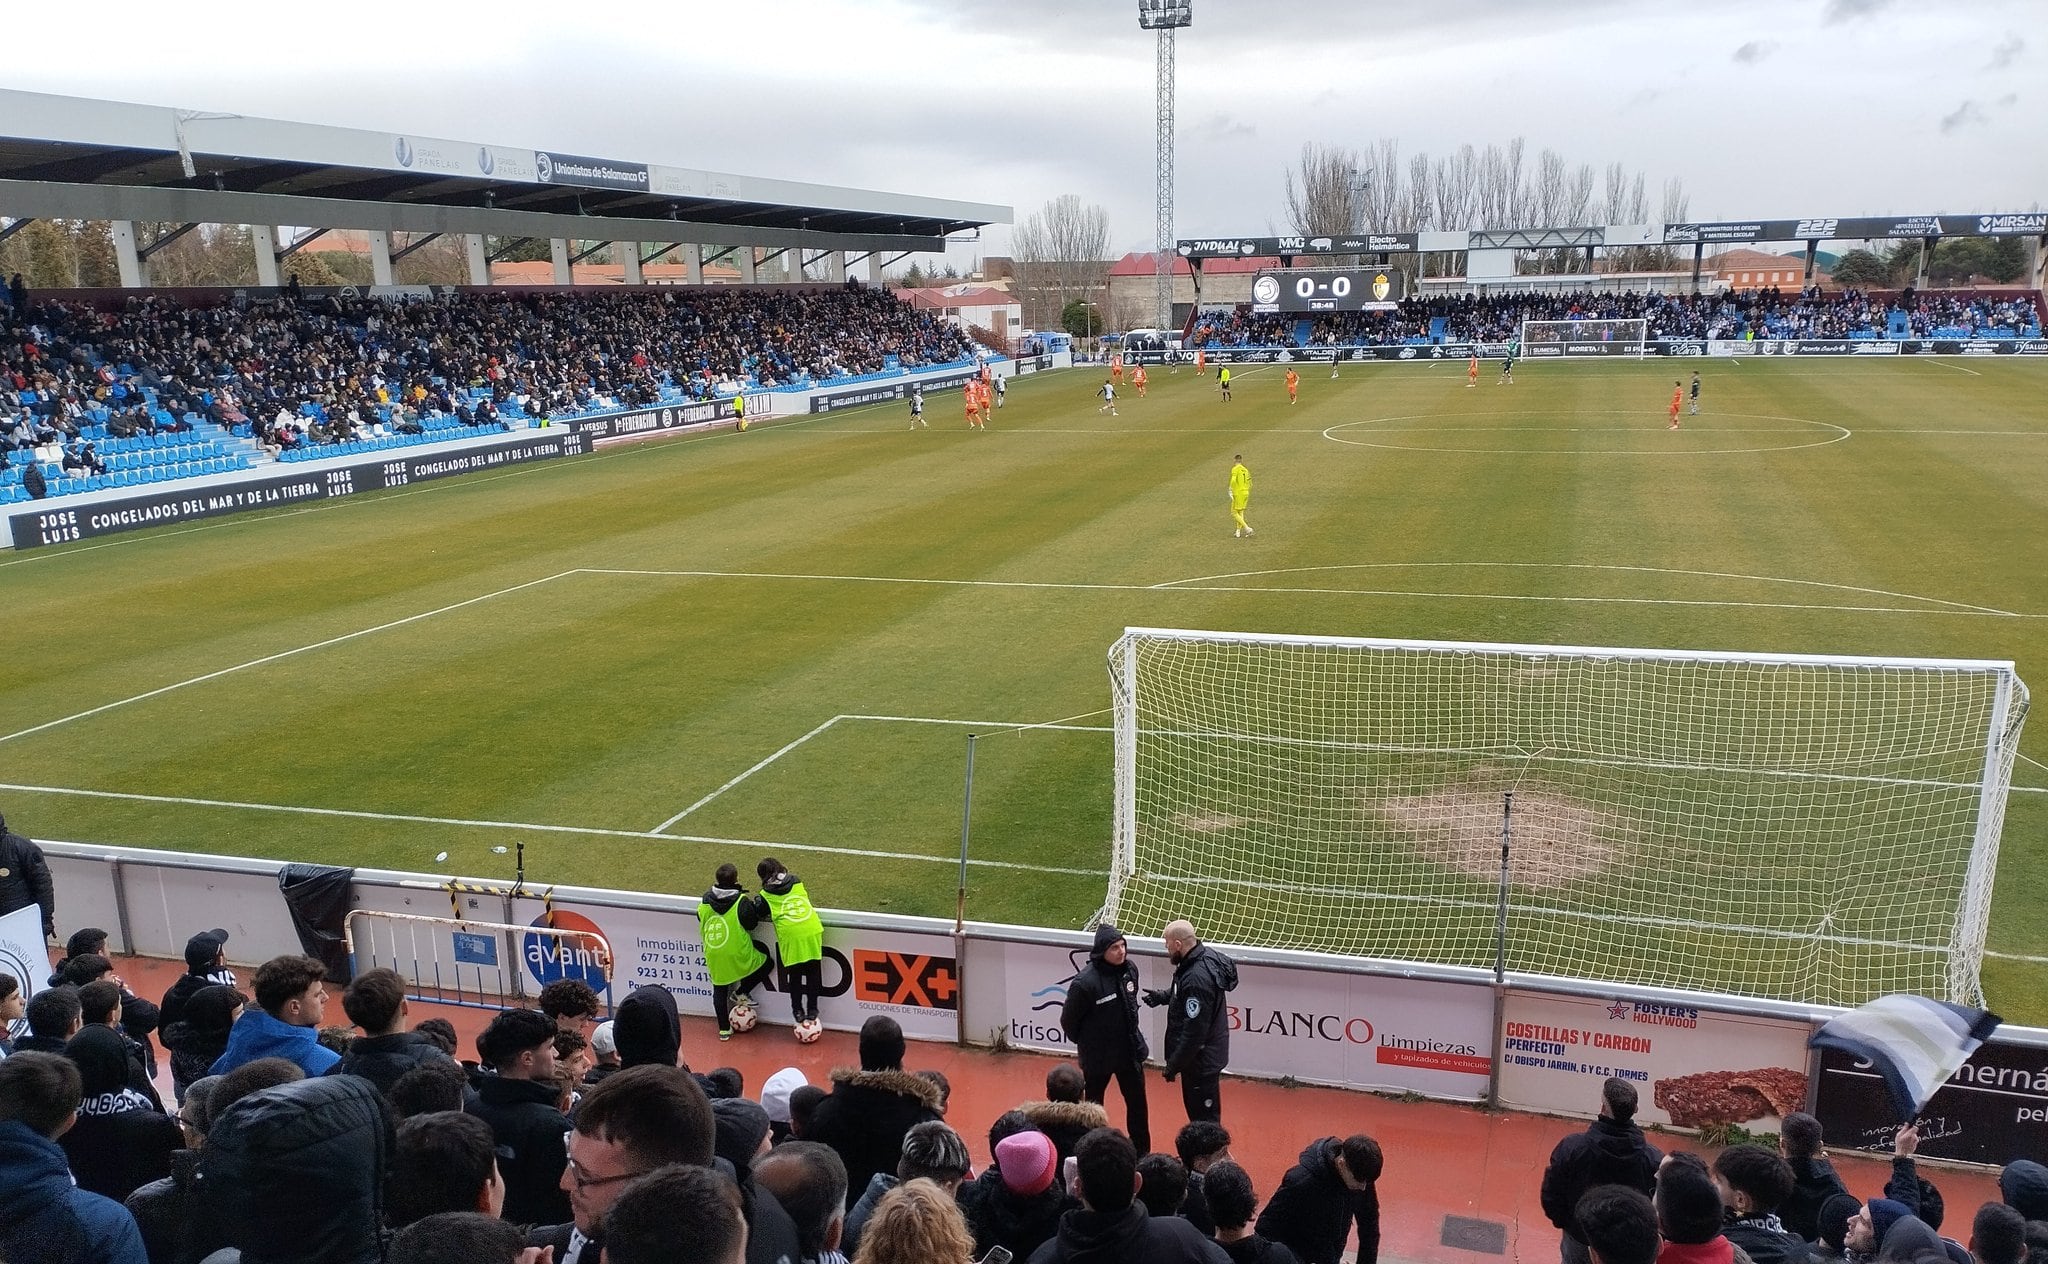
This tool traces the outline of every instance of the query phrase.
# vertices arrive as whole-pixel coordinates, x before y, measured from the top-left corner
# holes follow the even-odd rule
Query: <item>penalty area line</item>
[[[650,831],[503,821],[261,803],[9,783],[0,783],[0,789],[13,792],[354,819],[670,842],[688,842],[761,850],[766,854],[777,850],[868,859],[902,860],[956,867],[961,862],[957,855],[943,856],[781,841],[678,834],[658,834]],[[968,857],[967,864],[974,867],[1067,876],[1104,877],[1108,870],[1049,866]]]

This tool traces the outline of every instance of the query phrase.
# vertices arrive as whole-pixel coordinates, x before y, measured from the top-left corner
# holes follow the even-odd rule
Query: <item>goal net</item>
[[[1505,963],[1509,970],[1850,1006],[1898,990],[1981,1004],[1979,971],[2007,788],[2029,695],[2009,663],[1417,642],[1131,628],[1111,649],[1116,783],[1113,853],[1104,917],[1147,934],[1181,916],[1218,941],[1450,964],[1493,966],[1504,834],[1507,846]]]
[[[1523,321],[1520,332],[1522,355],[1529,358],[1553,358],[1611,356],[1644,356],[1647,343],[1647,319],[1593,319],[1550,321]]]

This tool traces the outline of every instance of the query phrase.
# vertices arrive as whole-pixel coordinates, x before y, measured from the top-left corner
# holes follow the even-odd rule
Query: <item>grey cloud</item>
[[[1234,119],[1227,114],[1218,113],[1188,128],[1189,135],[1196,139],[1210,143],[1241,139],[1256,138],[1257,128],[1252,124]]]
[[[2009,31],[1992,50],[1991,59],[1987,68],[1991,70],[2003,70],[2018,60],[2025,47],[2025,42],[2017,33]]]
[[[1822,20],[1829,24],[1843,23],[1871,16],[1890,5],[1893,0],[1829,0]]]
[[[2016,92],[2008,92],[1995,100],[1994,104],[2002,108],[2010,107],[2018,103],[2019,97]]]
[[[1732,59],[1739,64],[1755,64],[1762,61],[1773,53],[1777,47],[1776,42],[1764,40],[1752,40],[1741,45],[1733,52]]]
[[[1956,110],[1942,117],[1939,126],[1942,133],[1949,133],[1972,124],[1980,124],[1987,122],[1984,113],[1974,100],[1965,100]]]

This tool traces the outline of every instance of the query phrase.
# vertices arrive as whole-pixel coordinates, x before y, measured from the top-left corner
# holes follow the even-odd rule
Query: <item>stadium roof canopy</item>
[[[938,250],[949,234],[1011,220],[1010,207],[753,177],[493,144],[0,89],[0,215],[18,217],[237,223],[725,245],[801,246],[823,250]]]

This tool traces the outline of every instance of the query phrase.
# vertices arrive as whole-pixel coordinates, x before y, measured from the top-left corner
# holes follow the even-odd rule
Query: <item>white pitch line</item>
[[[690,805],[653,828],[652,833],[660,834],[674,824],[708,804],[747,779],[847,717],[833,716],[801,736],[793,740]]]
[[[575,574],[573,569],[488,593],[451,604],[317,642],[264,656],[101,705],[0,736],[3,743],[194,685],[379,632],[402,626]]]
[[[772,852],[780,850],[873,859],[904,860],[951,866],[960,864],[958,855],[942,856],[764,840],[659,833],[645,831],[458,818],[298,806],[20,784],[0,783],[0,790],[18,792],[318,816],[562,834],[711,844]],[[1108,870],[1048,866],[970,858],[969,866],[1070,876],[1103,877]]]
[[[1948,364],[1937,359],[1929,359],[1924,362],[1934,367],[1938,367],[1968,374],[1972,376],[1983,377],[1978,371],[1959,365]],[[1915,359],[1914,364],[1923,362]]]
[[[2041,619],[2048,615],[1973,609],[1937,609],[1782,602],[1754,602],[1725,600],[1452,592],[1384,589],[1349,589],[1247,585],[1200,585],[1178,580],[1171,586],[1156,584],[1125,584],[982,580],[799,573],[603,568],[587,568],[585,573],[684,578],[710,578],[946,586],[978,588],[1130,592],[1237,593],[1581,604],[1601,604],[1795,610],[1836,613],[1872,613]]]

